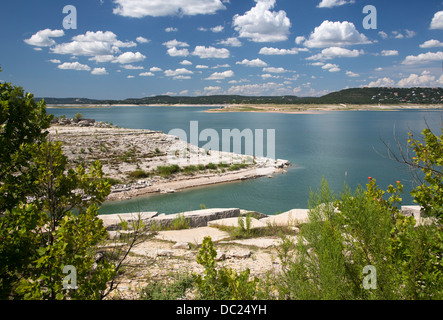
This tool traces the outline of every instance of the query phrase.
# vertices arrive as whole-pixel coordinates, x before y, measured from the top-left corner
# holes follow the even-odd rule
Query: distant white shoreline
[[[226,106],[224,105],[206,105],[200,104],[196,105],[184,104],[115,104],[111,105],[107,104],[46,104],[46,108],[100,108],[123,107],[215,107]]]
[[[53,108],[100,108],[123,107],[211,107],[215,108],[220,107],[227,107],[244,106],[249,104],[208,104],[210,105],[200,104],[196,105],[190,104],[112,104],[114,105],[106,104],[46,104],[46,108],[50,109]],[[322,107],[321,111],[339,111],[345,108],[353,108],[344,110],[367,110],[371,108],[376,111],[379,110],[397,110],[420,109],[443,109],[443,105],[427,105],[419,104],[397,105],[358,105],[347,105],[339,104],[335,105],[325,104],[315,104],[311,105],[312,109]],[[251,106],[260,106],[265,107],[268,105],[250,104]],[[278,106],[284,107],[288,105],[279,105]],[[270,108],[272,105],[269,105]],[[282,111],[283,114],[285,111]]]

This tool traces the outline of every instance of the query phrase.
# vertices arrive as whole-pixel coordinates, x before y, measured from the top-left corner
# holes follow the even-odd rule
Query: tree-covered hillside
[[[275,96],[251,96],[229,95],[194,96],[171,96],[163,95],[151,97],[137,98],[131,98],[123,100],[104,100],[81,98],[44,98],[47,104],[134,104],[138,105],[153,104],[181,104],[202,105],[215,104],[213,105],[228,104],[369,104],[373,105],[384,104],[443,104],[443,88],[397,88],[379,87],[377,88],[352,88],[330,93],[320,97]],[[43,98],[38,98],[35,100],[40,100]]]

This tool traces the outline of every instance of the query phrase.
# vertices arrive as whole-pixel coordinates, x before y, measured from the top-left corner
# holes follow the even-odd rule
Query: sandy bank
[[[205,110],[205,112],[215,113],[234,112],[270,113],[295,114],[323,114],[334,111],[396,111],[416,109],[421,109],[425,110],[429,109],[434,110],[443,110],[443,105],[349,105],[345,104],[331,105],[305,105],[301,104],[289,105],[278,105],[264,104],[260,105],[250,104],[237,104],[235,105],[228,105],[217,108]]]

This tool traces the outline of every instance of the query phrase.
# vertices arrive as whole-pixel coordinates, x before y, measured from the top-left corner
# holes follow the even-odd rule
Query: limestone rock
[[[189,250],[190,248],[189,244],[186,242],[178,242],[172,246],[172,249],[182,249]]]
[[[208,222],[209,227],[210,226],[220,226],[235,227],[239,227],[239,219],[242,219],[243,223],[243,224],[246,228],[246,220],[245,216],[240,218],[229,218],[216,220]],[[258,220],[254,218],[250,218],[251,225],[250,226],[251,229],[262,228],[268,227],[267,226],[267,224],[261,220]]]
[[[110,230],[112,231],[108,231],[108,238],[111,240],[116,240],[120,239],[121,234],[119,233],[121,232]]]
[[[156,255],[159,256],[163,256],[168,257],[173,255],[173,251],[164,249],[159,249],[161,250],[157,250]]]
[[[227,257],[237,259],[245,259],[250,257],[252,253],[250,250],[244,249],[238,249],[230,251],[226,254]]]
[[[260,221],[273,225],[282,226],[294,226],[302,224],[307,223],[309,219],[308,215],[309,209],[294,209],[289,211],[262,219]]]

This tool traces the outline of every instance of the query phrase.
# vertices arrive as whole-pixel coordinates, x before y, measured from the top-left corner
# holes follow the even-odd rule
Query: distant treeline
[[[123,100],[104,100],[81,98],[36,98],[37,101],[44,99],[47,104],[107,104],[111,105],[116,104],[133,104],[137,105],[154,104],[180,104],[203,105],[244,104],[443,104],[443,88],[400,88],[378,87],[376,88],[352,88],[330,93],[320,97],[275,96],[252,96],[230,95],[190,96],[171,96],[163,95],[151,97],[139,98],[131,98]]]

